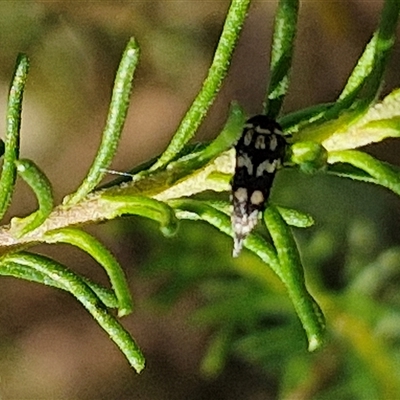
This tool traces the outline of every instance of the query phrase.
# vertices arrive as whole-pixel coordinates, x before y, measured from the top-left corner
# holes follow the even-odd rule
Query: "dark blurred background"
[[[26,52],[32,61],[24,101],[21,152],[39,165],[52,181],[57,202],[77,187],[87,171],[96,152],[105,120],[115,72],[128,37],[135,35],[141,47],[141,61],[136,74],[130,109],[120,147],[112,168],[124,171],[158,154],[163,150],[200,87],[211,61],[230,1],[76,1],[38,2],[34,1],[0,2],[0,114],[4,115],[8,88],[18,52]],[[122,321],[140,344],[147,358],[147,367],[140,376],[136,375],[119,351],[81,306],[70,295],[35,284],[3,278],[0,285],[0,397],[6,399],[273,399],[278,397],[283,379],[282,370],[268,370],[239,357],[228,356],[225,368],[213,377],[205,377],[199,370],[212,330],[189,322],[188,317],[205,302],[194,278],[188,291],[182,291],[168,307],[155,299],[160,291],[173,291],[183,265],[196,272],[219,266],[245,269],[245,263],[257,263],[247,254],[235,261],[231,260],[231,241],[203,224],[183,223],[177,237],[170,239],[163,238],[155,224],[136,218],[129,218],[90,228],[117,256],[128,276],[135,301],[135,312]],[[305,247],[303,258],[323,283],[326,293],[336,295],[350,283],[349,265],[360,271],[386,250],[399,245],[400,200],[384,189],[324,176],[311,177],[284,171],[278,175],[273,194],[275,202],[308,211],[316,218],[317,226],[297,239]],[[289,112],[322,102],[334,101],[378,23],[382,1],[343,0],[339,1],[302,1],[291,85],[283,112]],[[266,85],[275,1],[253,1],[228,77],[212,110],[199,132],[197,141],[215,137],[223,123],[231,100],[239,101],[249,115],[260,111]],[[99,266],[87,256],[67,246],[36,248],[64,263],[73,269],[105,284],[107,280]],[[21,183],[8,216],[25,215],[36,207],[33,195]],[[386,141],[367,150],[380,158],[398,164],[400,148],[395,141]],[[399,86],[399,46],[395,46],[383,93]],[[299,342],[297,347],[302,357],[308,357],[302,330],[298,327]],[[286,398],[330,398],[313,396],[313,391]],[[334,363],[334,379],[341,379],[344,372]],[[4,117],[1,130],[4,136]]]

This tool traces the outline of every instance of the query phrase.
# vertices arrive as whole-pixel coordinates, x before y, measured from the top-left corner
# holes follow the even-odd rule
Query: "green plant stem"
[[[225,77],[227,73],[240,32],[244,24],[245,19],[250,2],[250,0],[232,0],[214,57],[206,78],[203,83],[202,87],[180,124],[168,147],[155,164],[151,167],[151,171],[162,168],[175,158],[194,135],[207,114],[216,97]]]
[[[18,239],[11,234],[9,226],[0,227],[0,255],[12,250],[22,249],[44,241],[46,232],[72,226],[78,226],[113,219],[125,212],[130,214],[127,204],[131,203],[135,209],[134,214],[148,217],[157,216],[156,220],[160,222],[162,228],[167,228],[163,233],[169,233],[168,220],[163,218],[169,214],[159,214],[163,204],[149,206],[152,201],[164,202],[170,199],[196,193],[207,190],[228,190],[229,186],[227,182],[216,182],[213,178],[208,179],[209,175],[216,171],[220,171],[224,173],[231,173],[233,169],[233,156],[231,151],[224,153],[208,164],[188,176],[189,171],[178,166],[173,168],[156,172],[142,179],[92,193],[79,203],[75,205],[67,206],[62,205],[55,208],[48,218],[40,227]],[[170,182],[177,183],[180,179],[184,181],[172,186]],[[123,197],[122,202],[119,201],[118,197]],[[163,225],[165,221],[168,225]],[[175,224],[169,226],[173,228]]]
[[[133,82],[133,76],[139,60],[139,48],[134,38],[131,38],[128,43],[123,54],[116,76],[108,115],[100,146],[96,156],[88,173],[81,185],[74,194],[67,196],[64,200],[64,204],[69,205],[75,204],[81,200],[98,185],[104,175],[114,156],[118,145],[125,121],[129,105],[130,96]]]

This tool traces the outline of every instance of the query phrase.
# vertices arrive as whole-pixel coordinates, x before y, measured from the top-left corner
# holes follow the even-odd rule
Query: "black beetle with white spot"
[[[235,146],[236,154],[236,164],[234,176],[231,182],[233,210],[231,219],[234,235],[234,243],[233,256],[237,257],[242,249],[244,240],[257,224],[259,213],[265,209],[277,168],[282,164],[287,144],[280,125],[275,121],[263,115],[258,115],[251,118],[245,123],[242,135]]]

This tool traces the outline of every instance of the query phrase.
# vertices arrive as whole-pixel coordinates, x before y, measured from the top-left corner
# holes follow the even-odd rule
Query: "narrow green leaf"
[[[333,150],[326,144],[333,136],[347,132],[360,121],[367,111],[366,106],[361,106],[349,110],[343,111],[337,118],[322,122],[317,120],[315,123],[305,124],[299,133],[293,137],[293,142],[305,142],[312,141],[324,146],[328,152],[329,151]]]
[[[333,175],[359,181],[371,183],[378,184],[376,180],[372,176],[366,172],[349,164],[341,163],[337,163],[335,164],[331,164],[327,167],[326,172]],[[400,173],[400,169],[398,172]]]
[[[102,265],[108,276],[118,301],[118,316],[122,317],[131,313],[133,307],[132,300],[128,284],[124,273],[118,262],[110,252],[95,238],[82,230],[71,228],[65,228],[48,232],[44,236],[45,243],[67,243],[77,247],[87,253],[101,265]]]
[[[43,274],[47,275],[52,279],[57,282],[78,299],[121,350],[131,365],[138,373],[142,371],[144,367],[144,358],[142,353],[132,337],[105,308],[101,301],[88,285],[78,276],[55,261],[43,256],[23,252],[10,254],[2,258],[2,262],[7,263],[11,262],[27,266]]]
[[[375,34],[376,38],[375,51],[373,57],[373,64],[369,74],[364,73],[365,79],[362,96],[362,98],[370,102],[374,100],[382,84],[386,67],[392,50],[396,40],[396,33],[400,9],[400,2],[397,0],[385,0],[380,19],[378,30]],[[361,70],[363,67],[362,62],[360,66]],[[349,93],[353,93],[350,89]],[[354,72],[357,76],[357,71]]]
[[[93,282],[87,278],[81,276],[82,281],[91,289],[107,308],[118,309],[119,305],[119,303],[114,291],[104,287],[98,284]]]
[[[362,127],[364,132],[369,137],[373,136],[373,140],[369,139],[369,143],[375,142],[379,142],[385,139],[390,137],[395,138],[400,137],[400,115],[396,116],[387,119],[373,120],[367,123]],[[371,131],[374,133],[371,135]],[[378,131],[380,132],[378,137]]]
[[[366,46],[363,53],[359,59],[338,99],[339,103],[332,107],[330,111],[325,115],[338,115],[338,110],[349,108],[353,102],[357,97],[374,68],[375,64],[375,57],[378,38],[376,31],[370,41]]]
[[[207,114],[216,97],[218,92],[227,73],[240,32],[243,26],[250,2],[250,0],[232,0],[214,57],[205,80],[200,91],[182,120],[176,132],[167,148],[155,164],[151,167],[151,171],[162,168],[175,158],[194,135]]]
[[[279,113],[286,93],[289,85],[289,76],[292,60],[297,23],[299,4],[299,0],[280,0],[278,6],[275,18],[274,34],[273,34],[271,58],[271,67],[270,65],[271,74],[264,109],[264,114],[275,120]]]
[[[64,204],[72,205],[77,203],[96,187],[104,175],[106,169],[110,164],[115,154],[123,128],[128,110],[133,81],[133,77],[139,60],[139,48],[134,38],[131,38],[128,43],[123,54],[115,79],[109,111],[100,146],[88,174],[76,192],[68,196],[64,200]]]
[[[123,196],[113,195],[111,196],[105,195],[101,197],[104,201],[104,207],[108,207],[108,213],[113,215],[115,217],[125,214],[139,215],[156,221],[160,223],[160,229],[163,234],[168,237],[173,235],[176,233],[178,226],[178,221],[172,208],[163,202],[150,198],[142,196]]]
[[[18,238],[35,229],[41,225],[47,218],[53,209],[54,202],[53,199],[51,183],[43,172],[30,160],[24,159],[16,160],[17,171],[19,175],[30,187],[36,195],[38,203],[38,210],[24,218],[20,218],[14,217],[11,221],[11,233]]]
[[[208,180],[215,182],[216,186],[221,186],[227,188],[229,188],[231,179],[232,179],[232,174],[215,171],[212,171],[208,176]]]
[[[219,135],[201,152],[198,158],[198,162],[207,162],[211,160],[223,152],[231,148],[240,137],[243,130],[243,126],[246,118],[242,108],[236,103],[232,103],[229,112],[228,118],[223,129]]]
[[[397,0],[386,0],[381,15],[379,27],[366,47],[356,66],[350,76],[345,87],[334,106],[325,113],[320,121],[325,121],[337,118],[344,110],[347,110],[354,105],[357,99],[363,99],[364,109],[375,99],[382,83],[385,70],[392,49],[395,42],[397,22],[400,10],[400,2]]]
[[[317,104],[301,110],[299,110],[291,113],[278,118],[278,121],[282,128],[285,133],[289,133],[293,134],[297,132],[301,129],[301,126],[309,124],[319,119],[334,103]]]
[[[318,305],[307,290],[305,280],[303,268],[297,246],[291,231],[277,210],[273,205],[269,205],[264,214],[264,220],[269,231],[276,249],[281,269],[282,279],[287,288],[288,292],[308,337],[309,351],[314,351],[322,345],[323,341],[323,334],[325,327],[323,314]]]
[[[372,176],[367,172],[350,164],[338,162],[340,163],[330,164],[326,170],[327,173],[338,176],[348,178],[359,181],[371,183],[379,185],[380,183]],[[385,168],[388,168],[391,174],[400,176],[400,168],[385,162],[379,161]]]
[[[311,215],[294,209],[278,206],[276,208],[287,225],[296,227],[301,228],[306,228],[310,227],[314,224],[314,220]]]
[[[29,69],[29,60],[25,54],[19,54],[17,61],[13,79],[9,92],[7,105],[6,128],[4,159],[0,180],[0,217],[2,219],[9,205],[15,184],[16,174],[16,167],[15,162],[19,157],[20,128],[21,122],[22,103],[25,86]]]
[[[56,280],[54,280],[47,274],[42,273],[28,266],[19,264],[14,262],[2,262],[0,259],[0,275],[5,276],[9,276],[33,282],[42,284],[64,290],[66,290],[65,286],[61,284]],[[81,278],[93,291],[100,299],[107,308],[117,308],[118,304],[114,292],[95,283],[86,278],[82,277]]]
[[[125,177],[106,185],[108,187],[107,194],[108,198],[122,194],[137,197],[138,193],[163,201],[184,196],[188,196],[208,190],[225,191],[229,186],[225,180],[216,178],[213,174],[215,172],[232,174],[234,167],[234,157],[232,147],[241,134],[245,117],[242,110],[237,104],[233,103],[230,109],[229,115],[224,127],[219,135],[210,144],[187,145],[176,160],[169,163],[166,169],[152,172],[141,169],[136,175]],[[127,185],[115,186],[127,179],[131,181]]]
[[[168,182],[171,186],[184,176],[186,177],[192,173],[198,172],[203,167],[213,159],[225,151],[231,148],[239,138],[242,132],[245,118],[242,108],[235,103],[232,103],[230,110],[229,115],[224,127],[219,135],[209,144],[202,150],[182,157],[168,164],[167,170],[174,170],[175,180],[171,178]]]
[[[335,151],[328,154],[328,164],[345,163],[349,164],[366,172],[373,178],[373,182],[389,189],[400,196],[400,173],[389,165],[378,160],[366,153],[355,150],[345,150],[341,151]]]

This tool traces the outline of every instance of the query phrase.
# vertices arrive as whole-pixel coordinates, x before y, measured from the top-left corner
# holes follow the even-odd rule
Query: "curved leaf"
[[[104,206],[109,208],[108,212],[115,218],[124,214],[130,214],[143,216],[154,220],[160,223],[160,231],[166,236],[171,236],[176,233],[178,226],[178,221],[172,208],[160,201],[142,196],[109,196],[105,195],[101,198],[104,200]]]
[[[381,85],[386,65],[389,59],[389,56],[395,42],[397,25],[400,9],[400,3],[397,1],[385,1],[380,19],[379,27],[366,47],[340,96],[336,108],[342,107],[349,108],[354,100],[361,90],[364,90],[363,96],[367,102],[373,101]]]
[[[319,119],[334,103],[325,103],[316,105],[300,110],[287,114],[277,119],[282,128],[285,133],[289,133],[293,134],[297,132],[301,129],[301,126],[309,124]]]
[[[329,153],[328,160],[328,164],[347,163],[365,172],[373,178],[372,180],[364,179],[385,187],[400,195],[400,173],[391,166],[378,160],[366,153],[355,150],[345,150],[341,151],[337,151]]]
[[[316,125],[336,119],[344,112],[352,108],[358,108],[362,114],[375,99],[383,81],[383,76],[395,41],[397,24],[400,10],[400,4],[398,1],[386,0],[384,4],[379,26],[357,63],[348,80],[339,98],[333,106],[322,115]]]
[[[17,172],[22,178],[31,188],[37,197],[38,205],[38,210],[24,218],[20,218],[14,217],[11,221],[11,233],[17,237],[20,237],[40,226],[47,218],[53,209],[54,204],[51,184],[46,175],[35,165],[33,161],[25,159],[16,160]]]
[[[9,276],[33,282],[42,284],[64,290],[66,290],[65,286],[61,284],[56,280],[52,279],[49,275],[38,271],[28,266],[9,261],[3,263],[0,259],[0,275],[5,276]],[[119,306],[116,298],[114,292],[99,285],[83,277],[81,278],[93,291],[96,294],[106,307],[111,308],[116,308]]]
[[[314,220],[311,215],[297,210],[280,206],[277,206],[276,208],[287,225],[296,227],[301,228],[306,228],[310,227],[314,224]]]
[[[118,301],[118,315],[121,317],[130,314],[133,307],[132,300],[124,272],[119,264],[112,254],[95,238],[82,230],[71,228],[64,228],[58,230],[47,232],[44,238],[46,243],[67,243],[77,247],[84,251],[94,258],[100,265],[102,265],[108,276]]]
[[[200,172],[202,168],[216,157],[225,151],[230,149],[239,138],[242,132],[245,119],[244,113],[241,107],[235,103],[232,103],[227,120],[220,134],[209,144],[203,149],[197,152],[194,152],[168,164],[167,168],[168,172],[174,170],[175,179],[171,177],[168,183],[172,185],[184,176],[186,177],[191,174]]]
[[[8,255],[2,258],[2,263],[15,263],[29,267],[43,274],[48,275],[52,280],[56,281],[80,301],[98,323],[108,334],[124,354],[133,368],[139,373],[144,367],[144,358],[139,348],[131,336],[106,309],[98,297],[86,283],[77,275],[67,269],[55,261],[43,256],[23,252]]]

